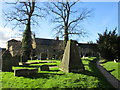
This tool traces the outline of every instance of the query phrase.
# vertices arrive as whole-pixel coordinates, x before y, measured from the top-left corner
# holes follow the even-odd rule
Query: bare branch
[[[76,18],[76,19],[71,21],[68,26],[69,26],[73,23],[84,20],[85,19],[91,16],[89,15],[91,12],[92,11],[87,11],[85,8],[80,15],[80,16]]]
[[[40,16],[40,13],[36,13],[34,12],[35,10],[38,11],[38,8],[41,12],[42,8],[41,10],[39,6],[36,6],[35,2],[36,4],[35,0],[30,0],[27,2],[22,2],[10,3],[8,3],[13,5],[13,9],[12,7],[11,11],[7,12],[7,10],[5,14],[4,12],[5,20],[7,21],[11,21],[12,23],[16,23],[13,21],[17,21],[15,27],[21,25],[19,24],[23,25],[21,24],[26,25],[29,19],[32,23],[31,24],[31,25],[35,24],[33,25],[37,24],[38,26],[38,22],[36,22],[35,18],[37,17],[42,18],[45,16],[41,14]],[[19,23],[20,24],[17,23],[18,21]]]
[[[26,8],[28,14],[29,10],[27,6],[26,2],[23,2]]]
[[[77,8],[75,7],[77,4],[79,0],[76,0],[76,2],[67,2],[69,1],[63,2],[53,2],[49,3],[49,5],[47,7],[49,11],[51,11],[52,14],[51,15],[55,14],[54,15],[53,19],[52,17],[52,22],[58,24],[54,29],[55,30],[56,28],[56,34],[60,34],[58,35],[62,34],[60,35],[65,36],[66,39],[64,40],[68,40],[68,35],[79,35],[77,36],[84,34],[85,34],[83,30],[79,28],[81,28],[81,21],[83,21],[87,19],[87,18],[91,16],[91,14],[92,10],[82,9],[76,10],[80,7]]]

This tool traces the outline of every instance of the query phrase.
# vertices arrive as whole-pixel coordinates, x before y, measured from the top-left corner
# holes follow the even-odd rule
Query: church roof
[[[50,39],[39,38],[35,38],[36,44],[39,45],[44,45],[53,46],[58,45],[64,41],[60,40]]]
[[[7,42],[20,42],[20,41],[13,39],[12,39]]]
[[[83,43],[78,43],[78,47],[79,46],[82,48],[96,48],[97,46],[97,44],[93,44]]]

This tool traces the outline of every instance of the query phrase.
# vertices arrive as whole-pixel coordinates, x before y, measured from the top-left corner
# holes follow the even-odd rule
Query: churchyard
[[[61,63],[61,61],[57,60],[30,60],[27,62],[31,63],[31,61],[34,64],[25,65],[14,66],[13,65],[12,70],[19,69],[33,69],[38,68],[38,74],[31,76],[19,76],[21,77],[14,76],[14,72],[2,72],[2,88],[56,88],[54,89],[61,88],[94,88],[112,88],[112,87],[106,80],[96,67],[95,63],[97,60],[97,58],[95,57],[91,57],[89,58],[85,58],[87,59],[82,58],[82,61],[85,67],[85,71],[80,73],[66,73],[62,71],[61,71],[59,67]],[[49,65],[50,69],[49,71],[41,71],[40,68],[41,65]],[[37,64],[35,64],[33,62],[40,62]],[[46,62],[48,61],[55,61],[53,62]]]
[[[107,27],[103,34],[99,34],[105,27],[114,26],[114,22],[115,18],[111,19],[111,23],[107,25],[107,23],[103,26],[103,21],[110,19],[105,17],[111,14],[112,10],[116,10],[111,8],[107,8],[98,4],[99,10],[96,3],[94,7],[90,9],[85,6],[85,8],[81,8],[80,2],[77,0],[74,2],[70,2],[66,1],[66,2],[61,1],[55,2],[47,2],[39,4],[36,0],[29,0],[29,2],[24,2],[8,3],[4,4],[5,10],[3,9],[4,14],[2,16],[4,17],[6,24],[3,26],[8,26],[2,30],[6,33],[3,38],[7,40],[6,38],[10,28],[18,30],[12,36],[12,32],[10,31],[11,36],[12,38],[16,37],[16,39],[22,34],[21,41],[20,41],[13,39],[6,42],[6,48],[0,48],[0,89],[7,90],[28,89],[26,90],[39,89],[43,90],[45,89],[52,90],[67,89],[74,90],[89,89],[103,90],[101,89],[110,90],[119,89],[120,81],[120,75],[118,72],[120,68],[120,36],[116,33],[117,27],[111,31],[107,30]],[[50,36],[49,29],[54,30],[55,35],[56,39],[51,39],[41,38],[44,37]],[[95,19],[91,19],[87,26],[86,20],[94,14],[94,9],[100,13],[95,12]],[[81,41],[82,37],[87,37],[87,34],[89,34],[88,40],[85,39],[82,41],[87,43],[80,43],[77,41]],[[50,19],[51,23],[49,25],[46,21]],[[38,28],[39,24],[44,27]],[[97,40],[97,36],[94,34],[98,34],[99,38]],[[6,32],[5,30],[4,29],[8,28]],[[102,12],[105,15],[101,15]],[[36,28],[32,27],[36,25]],[[85,4],[88,6],[90,4]],[[99,17],[100,21],[97,19]],[[91,28],[92,24],[94,26]],[[108,4],[104,6],[108,6]],[[95,41],[91,41],[94,39]],[[41,19],[42,21],[38,20]]]
[[[8,50],[5,51],[2,56],[2,69],[0,69],[4,72],[0,72],[2,74],[2,78],[1,80],[3,89],[10,88],[12,89],[17,88],[42,88],[40,89],[47,88],[51,89],[66,88],[71,88],[75,89],[86,88],[99,88],[97,89],[103,88],[108,89],[113,87],[107,80],[99,70],[96,64],[96,62],[100,59],[97,57],[85,57],[81,58],[79,55],[78,49],[76,42],[72,40],[69,40],[67,43],[63,56],[62,60],[27,60],[27,62],[19,62],[17,56],[12,56]],[[114,65],[120,64],[118,62],[112,66],[110,68],[109,62],[106,63],[103,59],[101,62],[101,63],[106,69],[109,72],[118,79],[118,74],[116,74],[118,71],[117,66],[114,67]]]

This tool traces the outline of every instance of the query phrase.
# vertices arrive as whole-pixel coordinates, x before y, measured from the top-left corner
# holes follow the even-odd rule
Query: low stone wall
[[[34,75],[38,73],[38,69],[17,69],[15,70],[14,71],[14,76],[30,76]]]

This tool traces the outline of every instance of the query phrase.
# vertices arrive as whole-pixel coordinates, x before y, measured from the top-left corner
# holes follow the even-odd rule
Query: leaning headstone
[[[8,50],[4,52],[2,56],[2,71],[12,71],[12,56]]]
[[[47,65],[42,65],[41,67],[40,65],[40,70],[43,71],[49,71],[49,66]]]
[[[14,76],[27,76],[25,77],[29,76],[32,76],[37,74],[38,73],[38,69],[18,69],[14,70]]]
[[[71,40],[70,39],[67,43],[63,56],[61,66],[60,67],[62,71],[67,72],[81,72],[85,70],[84,66],[80,58],[79,52],[78,51],[78,47],[76,41]]]
[[[18,55],[14,55],[16,56],[13,56],[13,61],[12,62],[13,66],[18,66],[19,65],[19,61],[20,57]]]

